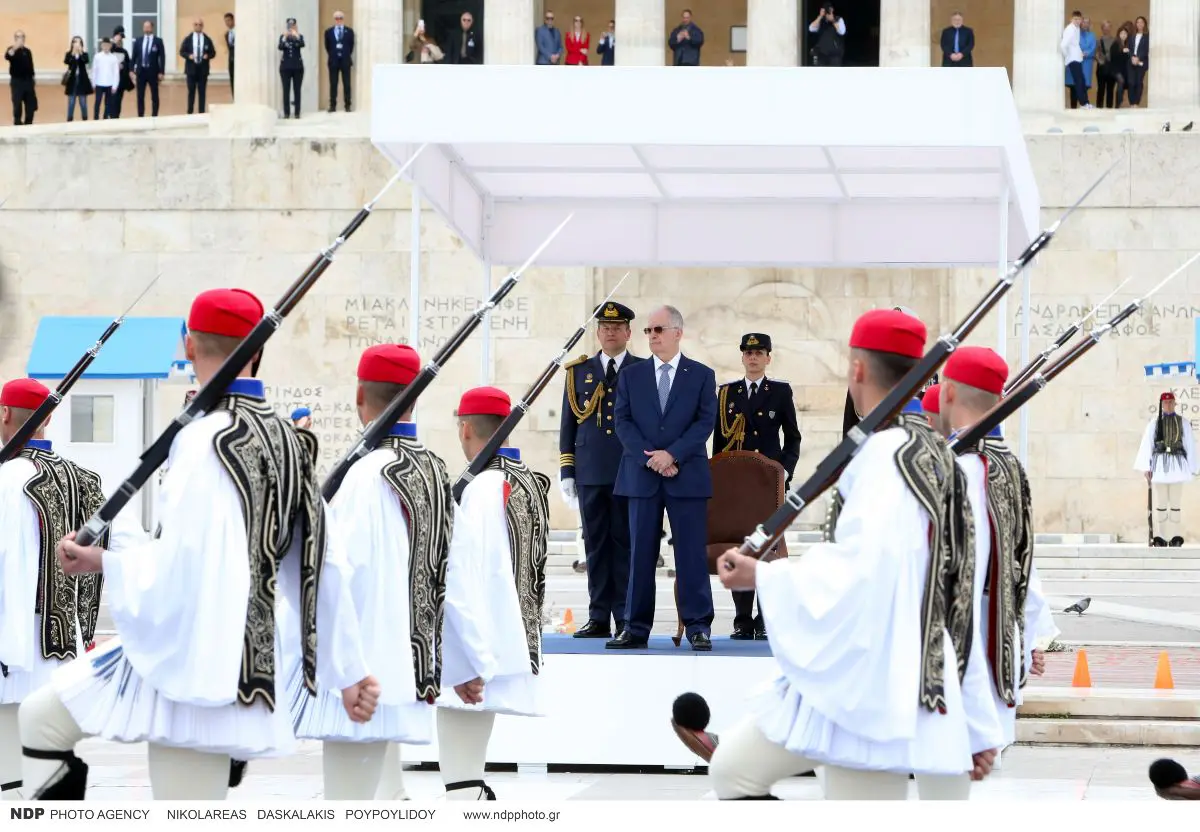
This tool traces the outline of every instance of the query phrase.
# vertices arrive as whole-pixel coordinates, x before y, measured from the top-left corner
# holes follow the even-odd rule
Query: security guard
[[[627,353],[634,311],[620,303],[609,302],[596,312],[597,337],[601,350],[596,356],[582,356],[564,367],[566,379],[560,428],[560,475],[562,494],[568,505],[578,505],[582,515],[589,597],[589,621],[573,635],[577,638],[608,638],[623,629],[630,560],[630,531],[627,499],[613,494],[617,471],[623,450],[615,431],[614,418],[617,376],[629,365],[646,359]],[[610,630],[610,618],[616,622],[616,630]]]
[[[718,390],[718,410],[713,438],[713,455],[729,451],[755,451],[781,464],[787,475],[789,484],[799,457],[801,439],[791,387],[787,382],[766,378],[766,369],[771,361],[772,342],[768,334],[750,333],[743,336],[740,347],[746,377],[720,386]],[[754,590],[732,592],[736,611],[732,636],[734,640],[767,639],[760,607],[757,616],[753,616]]]

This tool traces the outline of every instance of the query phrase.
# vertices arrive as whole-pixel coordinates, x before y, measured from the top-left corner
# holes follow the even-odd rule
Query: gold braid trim
[[[597,420],[597,427],[601,426],[601,414],[598,409],[606,391],[603,382],[599,384],[587,407],[582,409],[578,404],[573,372],[569,372],[573,367],[588,360],[590,356],[584,355],[575,361],[565,365],[566,375],[566,383],[567,401],[580,425],[595,413]]]
[[[730,385],[725,385],[720,388],[719,402],[718,406],[721,432],[723,437],[730,440],[721,451],[741,450],[745,439],[745,425],[746,421],[744,413],[739,413],[731,423],[727,421],[727,399]]]

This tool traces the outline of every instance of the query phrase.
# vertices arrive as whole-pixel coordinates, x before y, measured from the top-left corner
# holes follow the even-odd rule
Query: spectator
[[[89,55],[85,50],[82,37],[74,36],[71,41],[70,48],[64,57],[64,64],[69,68],[63,77],[64,93],[68,98],[67,122],[73,121],[76,104],[80,104],[81,120],[88,120],[88,97],[93,93],[93,86],[88,73]]]
[[[224,20],[227,30],[225,34],[225,40],[228,52],[228,70],[230,81],[230,85],[231,99],[235,98],[235,62],[236,40],[235,17],[233,13],[225,13]]]
[[[301,89],[304,73],[304,65],[301,51],[305,46],[305,39],[298,31],[296,18],[287,18],[285,32],[280,36],[278,48],[281,53],[280,74],[283,90],[283,99],[284,119],[291,118],[293,100],[295,111],[295,118],[299,119],[301,115]]]
[[[25,33],[18,29],[14,34],[14,43],[6,49],[5,58],[9,65],[10,83],[14,125],[33,124],[37,103],[35,85],[35,71],[32,53],[25,44]]]
[[[1113,36],[1110,21],[1106,20],[1101,23],[1101,35],[1098,40],[1096,51],[1096,59],[1097,99],[1095,103],[1098,108],[1112,108],[1114,104],[1114,94],[1116,86],[1110,58],[1113,46],[1117,39]]]
[[[313,421],[310,408],[302,406],[294,410],[290,417],[294,427],[304,429],[311,429]]]
[[[553,11],[545,11],[544,24],[535,31],[536,65],[557,65],[563,53],[563,40],[561,32],[554,25],[555,17]]]
[[[1082,63],[1082,71],[1085,88],[1090,91],[1092,84],[1093,70],[1097,48],[1097,41],[1095,35],[1090,29],[1090,19],[1085,17],[1082,21],[1080,27],[1079,40],[1080,50],[1083,58]],[[1080,102],[1075,94],[1072,74],[1068,68],[1066,72],[1066,85],[1071,91],[1071,108],[1075,109],[1079,103],[1087,103],[1086,100]]]
[[[846,29],[844,19],[836,14],[834,3],[825,3],[817,17],[809,26],[809,31],[817,35],[815,45],[809,53],[814,66],[842,66],[844,55],[844,40]]]
[[[143,23],[143,36],[137,39],[133,46],[133,64],[135,68],[139,119],[145,115],[145,92],[148,87],[151,93],[152,117],[158,116],[160,102],[159,87],[165,75],[165,51],[163,41],[154,35],[154,24],[148,20]]]
[[[1088,104],[1088,94],[1083,75],[1083,55],[1080,44],[1080,38],[1082,19],[1082,14],[1077,10],[1072,13],[1072,19],[1064,29],[1060,43],[1060,48],[1068,76],[1071,80],[1073,92],[1072,97],[1073,105],[1078,104],[1082,105],[1084,109],[1090,109],[1092,105]]]
[[[1127,21],[1119,30],[1109,52],[1109,60],[1110,70],[1115,86],[1115,107],[1120,108],[1123,104],[1128,82],[1131,51],[1130,34],[1134,25]]]
[[[574,16],[572,30],[565,39],[566,65],[571,66],[588,66],[588,50],[590,46],[590,36],[584,28],[582,16]]]
[[[610,20],[607,31],[602,34],[597,46],[597,54],[602,55],[602,66],[613,66],[615,63],[615,20]]]
[[[405,58],[406,63],[440,63],[444,58],[444,54],[437,44],[427,37],[424,20],[419,20],[409,45],[409,50]]]
[[[460,29],[453,32],[450,39],[450,48],[447,54],[447,62],[454,64],[478,64],[482,62],[479,53],[480,42],[473,28],[474,19],[470,12],[463,12],[460,21]]]
[[[125,93],[134,89],[136,80],[133,63],[128,51],[124,46],[124,40],[126,32],[124,26],[117,26],[114,30],[111,43],[111,52],[120,57],[120,78],[118,88],[114,96],[110,97],[111,111],[110,118],[121,118],[123,99]]]
[[[701,51],[704,41],[704,35],[702,31],[692,20],[692,13],[690,9],[684,9],[681,16],[681,23],[671,31],[668,41],[669,48],[673,51],[675,66],[700,66]]]
[[[215,46],[211,38],[203,32],[203,19],[195,18],[193,25],[193,33],[184,39],[181,45],[179,55],[185,59],[185,69],[188,97],[188,115],[194,114],[197,92],[199,97],[199,112],[203,115],[206,111],[206,90],[212,60],[216,55]]]
[[[940,43],[943,54],[942,67],[973,67],[973,52],[975,41],[973,30],[963,25],[963,15],[956,10],[951,16],[951,24],[942,31]],[[844,24],[842,30],[844,35]]]
[[[95,104],[95,118],[100,119],[102,110],[104,119],[115,118],[117,96],[122,84],[124,60],[123,56],[113,52],[111,39],[104,38],[94,64]]]
[[[1147,20],[1144,16],[1139,16],[1135,19],[1127,82],[1130,106],[1135,107],[1140,106],[1143,94],[1145,74],[1148,70],[1149,60],[1149,36]]]
[[[335,113],[337,104],[337,87],[339,73],[342,80],[345,112],[350,112],[352,108],[351,72],[353,65],[353,53],[355,45],[355,34],[353,29],[344,25],[344,12],[336,11],[334,15],[334,25],[326,31],[324,36],[330,84],[329,113]]]

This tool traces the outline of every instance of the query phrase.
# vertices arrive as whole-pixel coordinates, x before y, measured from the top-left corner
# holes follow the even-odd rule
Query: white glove
[[[574,478],[568,478],[560,481],[560,489],[565,503],[572,509],[578,509],[578,499],[576,486]]]

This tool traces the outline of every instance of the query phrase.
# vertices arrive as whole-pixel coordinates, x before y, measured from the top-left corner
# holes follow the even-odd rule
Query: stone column
[[[1148,99],[1155,109],[1191,109],[1200,104],[1200,4],[1194,0],[1151,0],[1149,18],[1151,25],[1149,70],[1147,76],[1150,81]]]
[[[369,112],[372,102],[372,83],[373,67],[378,64],[401,64],[410,34],[404,32],[404,9],[400,0],[354,0],[353,25],[356,34],[355,65],[353,83],[354,108],[358,112]]]
[[[615,62],[617,66],[663,66],[666,61],[666,43],[667,37],[665,0],[615,0]]]
[[[881,5],[879,67],[930,67],[931,39],[931,0],[886,0]],[[847,21],[847,26],[854,25],[852,18]]]
[[[1025,111],[1058,111],[1064,108],[1065,64],[1059,47],[1063,30],[1066,24],[1063,0],[1014,0],[1013,72],[1013,92],[1018,108]]]
[[[279,95],[279,54],[277,45],[284,19],[281,15],[281,0],[237,0],[235,8],[237,39],[236,104],[209,106],[209,125],[211,134],[225,136],[262,136],[271,134],[279,112],[275,105]]]
[[[534,38],[535,28],[540,25],[534,0],[485,0],[483,21],[484,64],[513,65],[533,65],[536,57]],[[566,28],[559,19],[555,23],[565,32]]]
[[[793,67],[799,64],[799,4],[794,0],[747,0],[747,49],[746,66],[782,66]]]

